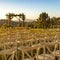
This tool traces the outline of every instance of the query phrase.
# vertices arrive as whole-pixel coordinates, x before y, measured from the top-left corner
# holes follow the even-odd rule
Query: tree
[[[37,26],[38,24],[40,28],[48,28],[50,25],[49,26],[50,22],[50,18],[46,12],[42,12],[39,16],[39,18],[37,20]]]
[[[25,16],[23,12],[22,14],[22,18],[23,22],[23,27],[25,26],[25,22],[24,24],[25,20]]]
[[[56,17],[52,17],[51,19],[51,23],[52,27],[56,27],[57,23],[57,21]]]
[[[45,12],[44,12],[40,14],[39,18],[41,21],[43,29],[44,28],[46,28],[46,19],[48,18],[48,14]]]
[[[6,14],[8,22],[8,26],[10,26],[10,23],[13,17],[16,17],[19,21],[19,26],[20,24],[20,19],[24,20],[23,21],[23,27],[25,24],[24,25],[25,17],[24,13],[20,14],[16,14],[10,13],[8,14]],[[18,17],[19,17],[19,18],[18,19]]]
[[[14,17],[11,15],[15,15],[13,13],[10,13],[6,14],[6,15],[8,22],[8,26],[10,26],[11,19]]]
[[[38,20],[34,22],[34,27],[37,28],[41,28],[41,24],[40,20],[36,19]]]
[[[46,28],[50,28],[51,24],[50,18],[49,16],[46,20]]]

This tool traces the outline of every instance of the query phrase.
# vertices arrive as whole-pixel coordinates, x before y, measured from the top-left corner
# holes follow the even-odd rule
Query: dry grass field
[[[56,43],[56,41],[59,41],[60,42],[60,29],[31,29],[30,28],[28,29],[28,28],[23,28],[23,27],[15,27],[15,28],[9,27],[9,28],[4,28],[4,27],[0,28],[0,53],[3,52],[5,53],[4,51],[6,51],[6,54],[10,53],[10,52],[13,53],[14,51],[16,51],[15,53],[18,52],[19,50],[17,51],[17,49],[16,50],[14,48],[16,48],[16,45],[15,45],[16,41],[19,42],[17,46],[18,46],[18,49],[22,47],[22,45],[20,46],[20,44],[19,44],[20,42],[23,42],[23,47],[26,49],[27,48],[28,51],[26,51],[28,54],[31,52],[30,50],[33,49],[33,47],[35,46],[35,48],[38,48],[36,46],[38,46],[39,44],[43,44],[42,47],[41,46],[38,47],[40,48],[39,50],[40,51],[39,54],[41,54],[42,50],[40,49],[43,48],[44,49],[43,47],[44,46],[44,41],[45,41],[45,43],[48,45],[48,48],[47,49],[50,51],[51,50],[52,53],[50,53],[50,55],[49,55],[49,52],[48,55],[50,57],[50,55],[52,56],[51,54],[54,52],[55,49],[55,46],[57,49],[58,47],[56,47],[56,44],[53,44],[51,45],[51,44],[53,42],[53,43],[55,42]],[[40,60],[40,58],[43,57],[44,60],[46,57],[45,57],[46,55],[44,55],[44,50],[43,53],[42,52],[43,56],[40,55],[38,56]],[[23,53],[20,51],[20,53],[17,54],[20,54],[19,56],[21,55],[20,60],[21,60],[21,57],[22,57],[22,59],[24,58],[22,57],[23,56],[21,53]],[[13,44],[10,45],[10,43],[9,42],[13,42]],[[24,54],[25,58],[29,58],[26,56]],[[25,46],[27,44],[28,45],[28,49],[27,46]],[[32,54],[36,54],[36,52],[34,53],[34,52]],[[32,41],[32,45],[30,45]],[[57,53],[57,50],[60,50],[58,49],[56,50]],[[29,48],[31,48],[29,51]],[[11,52],[11,49],[12,49],[12,52]],[[7,52],[7,50],[10,50]],[[53,54],[53,55],[56,55],[56,54]],[[24,44],[26,42],[26,44]],[[50,43],[50,45],[48,43]],[[53,51],[51,49],[53,49]],[[17,56],[16,54],[15,56]],[[31,50],[34,51],[34,50]],[[8,43],[6,44],[6,43]],[[28,44],[28,43],[30,43]],[[58,46],[58,44],[57,45]],[[2,53],[2,54],[4,54]],[[12,55],[12,56],[14,56]],[[17,57],[19,59],[19,58]],[[50,59],[51,60],[51,58]],[[27,42],[26,41],[27,41]],[[39,42],[38,42],[39,41]],[[14,44],[14,45],[13,45]],[[33,47],[32,47],[33,46]],[[32,47],[32,48],[31,47]],[[40,47],[41,47],[41,48]],[[53,47],[54,47],[54,48]],[[6,49],[6,50],[5,50]],[[49,50],[50,49],[50,50]],[[38,51],[38,50],[37,50]],[[46,53],[47,54],[47,53]],[[2,55],[3,56],[3,55]],[[8,56],[9,56],[9,55]],[[6,57],[5,57],[6,58]],[[31,57],[32,58],[32,57]],[[13,59],[13,58],[12,58]],[[27,59],[26,60],[27,60]],[[47,60],[47,59],[46,60]]]
[[[10,41],[17,41],[15,40],[24,41],[29,40],[32,39],[30,40],[36,39],[34,40],[41,38],[48,38],[50,41],[50,37],[51,39],[54,35],[54,37],[59,36],[60,36],[60,29],[30,29],[17,27],[13,28],[9,27],[11,28],[0,28],[0,43],[4,43]]]

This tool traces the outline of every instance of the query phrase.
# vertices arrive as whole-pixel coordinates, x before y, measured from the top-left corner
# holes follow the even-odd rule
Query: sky
[[[38,18],[39,14],[41,14],[43,12],[49,13],[47,14],[51,17],[56,16],[54,17],[59,17],[60,15],[60,0],[0,0],[0,20],[2,18],[6,18],[5,14],[6,15],[8,13],[17,13],[15,14],[24,13],[26,15],[26,19],[33,19],[33,20]]]

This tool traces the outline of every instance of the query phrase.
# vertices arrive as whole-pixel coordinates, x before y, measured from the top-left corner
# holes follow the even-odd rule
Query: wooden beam
[[[22,49],[22,60],[24,60],[24,51]]]

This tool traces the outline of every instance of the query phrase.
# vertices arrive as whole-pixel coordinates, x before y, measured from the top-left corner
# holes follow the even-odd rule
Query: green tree
[[[57,23],[57,21],[56,17],[52,17],[51,20],[51,25],[52,27],[56,27]]]
[[[40,14],[39,19],[40,21],[41,19],[42,27],[45,28],[46,28],[46,19],[48,18],[48,14],[45,12],[44,12]]]
[[[40,28],[46,28],[50,26],[49,23],[50,25],[50,18],[46,12],[43,12],[39,15],[39,19],[38,17],[36,25],[39,25]]]
[[[24,13],[22,13],[22,17],[23,23],[23,28],[25,25],[25,17]]]
[[[10,13],[6,14],[6,15],[8,22],[8,26],[10,26],[11,19],[14,17],[11,15],[15,15],[13,13]]]
[[[41,28],[41,21],[37,19],[38,20],[34,22],[34,27],[37,28]]]
[[[46,20],[46,28],[50,28],[51,24],[50,18],[49,16]]]

